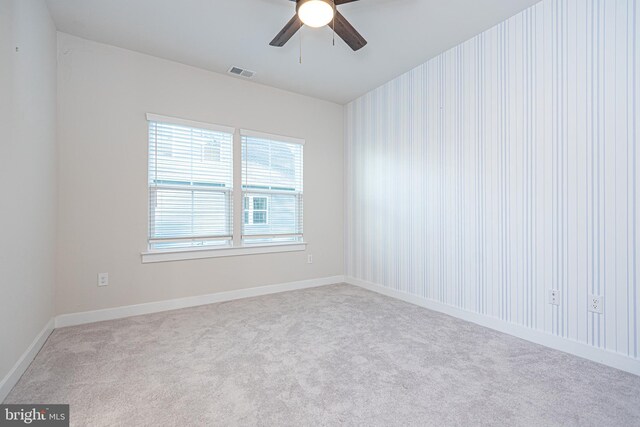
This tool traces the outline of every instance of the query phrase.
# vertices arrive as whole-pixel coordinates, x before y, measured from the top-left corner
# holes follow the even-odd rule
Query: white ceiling
[[[172,60],[224,74],[232,65],[256,71],[255,82],[343,104],[348,102],[528,7],[539,0],[362,0],[338,7],[341,12],[368,41],[368,45],[355,53],[337,37],[335,47],[331,44],[332,32],[328,27],[317,29],[305,27],[281,49],[267,45],[294,13],[294,3],[287,0],[47,0],[58,30],[88,39]],[[302,64],[299,64],[300,34],[302,38]]]

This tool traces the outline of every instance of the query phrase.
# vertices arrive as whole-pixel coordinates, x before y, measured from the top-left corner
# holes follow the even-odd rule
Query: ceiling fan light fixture
[[[298,16],[305,25],[316,28],[329,24],[334,16],[334,8],[332,0],[299,0],[296,6]]]

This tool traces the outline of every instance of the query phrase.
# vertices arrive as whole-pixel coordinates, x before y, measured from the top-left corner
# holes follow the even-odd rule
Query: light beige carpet
[[[92,426],[293,425],[519,425],[640,426],[640,377],[577,358],[466,322],[347,285],[335,285],[55,330],[5,403],[70,403],[72,425]]]

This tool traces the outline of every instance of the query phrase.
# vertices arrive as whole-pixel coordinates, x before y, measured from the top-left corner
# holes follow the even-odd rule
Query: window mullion
[[[233,136],[233,189],[234,187],[232,203],[233,221],[232,220],[233,228],[233,246],[239,247],[242,243],[242,222],[244,213],[243,204],[242,177],[242,146],[241,142],[240,131],[236,129]]]

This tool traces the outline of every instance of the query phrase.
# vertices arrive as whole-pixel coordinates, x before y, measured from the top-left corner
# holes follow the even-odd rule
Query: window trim
[[[246,244],[240,247],[227,246],[218,248],[186,248],[166,250],[155,250],[141,253],[142,263],[152,263],[212,258],[223,257],[251,255],[273,253],[279,253],[299,251],[305,251],[308,243],[306,242],[285,242],[287,243]]]
[[[305,141],[304,139],[292,137],[273,134],[257,131],[245,129],[239,129],[241,136],[252,137],[266,139],[281,142],[299,144],[305,146]]]
[[[180,125],[188,127],[205,129],[213,131],[226,133],[235,134],[236,128],[229,126],[219,125],[215,124],[196,121],[180,118],[165,116],[157,114],[151,113],[147,113],[146,116],[147,123],[151,121]]]
[[[208,123],[150,113],[146,113],[146,125],[151,121],[161,122],[233,134],[232,145],[233,194],[231,205],[234,212],[233,216],[232,237],[229,245],[217,247],[192,247],[165,249],[151,249],[147,238],[147,250],[141,253],[141,263],[151,263],[224,257],[272,253],[279,253],[299,251],[305,251],[308,243],[304,239],[304,234],[300,235],[301,241],[262,243],[242,243],[242,224],[244,212],[242,184],[242,162],[241,158],[242,142],[242,136],[251,136],[284,142],[305,145],[304,139]],[[241,209],[235,209],[238,202]],[[147,216],[150,214],[147,206]],[[235,189],[239,183],[239,190]]]

